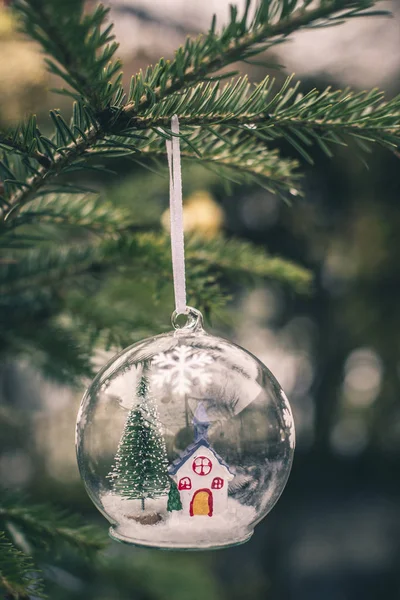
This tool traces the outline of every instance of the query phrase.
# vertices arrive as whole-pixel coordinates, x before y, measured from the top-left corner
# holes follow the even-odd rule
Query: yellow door
[[[191,516],[200,515],[212,516],[212,493],[208,490],[198,490],[194,495],[191,502],[190,511]]]

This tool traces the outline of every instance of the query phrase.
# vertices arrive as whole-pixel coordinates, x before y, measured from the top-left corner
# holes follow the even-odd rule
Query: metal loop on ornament
[[[175,310],[172,314],[171,318],[171,322],[175,330],[180,331],[186,331],[191,330],[202,329],[203,325],[203,317],[202,313],[198,310],[192,307],[187,307],[185,312],[179,312]],[[179,324],[178,319],[181,315],[185,315],[187,319],[183,325]]]

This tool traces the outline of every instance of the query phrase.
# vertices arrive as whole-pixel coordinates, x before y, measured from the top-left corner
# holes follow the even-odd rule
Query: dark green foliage
[[[78,551],[83,555],[89,557],[104,547],[106,539],[100,530],[93,526],[81,523],[83,522],[77,515],[73,515],[64,510],[59,510],[48,504],[33,505],[26,499],[18,499],[16,495],[5,493],[3,489],[0,505],[0,529],[15,531],[15,538],[22,534],[25,544],[32,548],[32,553],[41,550],[51,551],[57,553],[63,545]]]
[[[141,377],[137,390],[137,396],[140,402],[138,406],[132,410],[128,416],[119,445],[112,470],[108,477],[112,483],[112,490],[114,494],[130,499],[140,499],[143,511],[145,508],[145,499],[156,498],[167,495],[170,484],[167,470],[168,464],[165,444],[160,427],[156,408],[149,395],[147,377]]]
[[[170,512],[174,511],[178,511],[182,510],[182,505],[180,497],[180,494],[176,484],[174,481],[172,481],[168,496],[167,510]]]
[[[299,5],[297,0],[282,0],[275,2],[268,0],[248,0],[241,16],[236,5],[231,5],[230,22],[218,32],[215,17],[207,35],[201,35],[195,40],[189,38],[184,46],[177,50],[174,60],[169,62],[162,59],[153,67],[149,67],[144,74],[140,73],[132,79],[128,105],[126,109],[134,114],[141,114],[143,109],[150,108],[159,100],[180,90],[207,80],[212,81],[228,77],[236,72],[218,76],[214,74],[224,67],[238,61],[252,62],[253,57],[263,52],[276,44],[281,43],[293,32],[303,28],[335,25],[348,17],[372,15],[377,12],[368,11],[375,3],[370,0],[360,0],[353,2],[346,0],[328,0],[312,3],[308,0]],[[251,11],[255,8],[254,16],[250,18]],[[388,14],[385,10],[379,14]]]
[[[74,248],[62,248],[57,250],[33,249],[25,255],[24,259],[16,260],[0,266],[0,289],[4,295],[22,292],[35,285],[51,289],[59,282],[90,274],[117,268],[118,264],[128,264],[134,259],[146,261],[146,265],[163,277],[170,278],[170,256],[169,239],[165,234],[139,233],[135,235],[128,234],[116,236],[103,242],[81,245]],[[218,236],[206,244],[202,238],[194,236],[187,238],[187,258],[189,266],[201,265],[205,269],[226,271],[241,275],[269,278],[285,281],[299,291],[305,291],[310,282],[310,275],[306,270],[281,259],[269,257],[265,251],[257,248],[248,243],[237,240],[227,240]],[[188,278],[191,284],[191,276],[189,271]]]
[[[35,505],[13,494],[9,494],[2,490],[0,505],[0,590],[7,592],[10,597],[21,600],[33,596],[39,598],[45,597],[43,593],[44,587],[40,570],[35,566],[31,557],[43,552],[52,553],[54,557],[59,554],[63,548],[70,548],[85,558],[93,558],[96,553],[105,546],[105,537],[102,532],[95,527],[88,525],[84,525],[78,517],[45,504]]]
[[[3,164],[3,176],[6,184],[3,202],[8,227],[22,208],[39,194],[49,193],[49,186],[63,172],[87,168],[87,161],[82,160],[88,152],[103,157],[160,153],[165,137],[170,135],[169,120],[174,112],[181,116],[183,149],[187,156],[203,157],[205,163],[213,161],[224,175],[231,166],[239,177],[243,169],[245,178],[252,174],[276,192],[285,194],[293,185],[293,164],[282,161],[277,184],[277,159],[265,147],[264,143],[283,135],[308,159],[305,148],[314,140],[328,153],[326,141],[343,143],[343,133],[394,148],[399,144],[399,98],[386,105],[379,91],[353,96],[347,92],[312,92],[303,98],[288,89],[288,81],[271,97],[271,82],[265,80],[248,97],[249,87],[244,79],[219,90],[219,77],[211,74],[238,60],[249,60],[272,45],[282,42],[292,32],[304,27],[332,25],[345,18],[375,14],[367,11],[374,3],[369,0],[332,0],[311,5],[308,1],[300,8],[297,3],[286,0],[277,3],[266,1],[259,2],[253,18],[249,18],[251,1],[240,18],[236,7],[232,7],[230,23],[218,33],[214,21],[208,35],[187,41],[170,63],[163,59],[155,66],[133,78],[127,102],[120,81],[120,62],[111,60],[118,46],[112,41],[111,26],[101,29],[108,11],[100,7],[91,15],[83,15],[81,0],[75,0],[73,8],[62,0],[18,0],[14,7],[22,15],[25,31],[39,42],[50,56],[49,69],[64,78],[74,90],[75,103],[71,123],[67,122],[57,110],[50,113],[56,133],[51,139],[41,135],[32,121],[20,131],[29,131],[25,141],[19,131],[2,135],[0,142],[26,158],[23,164]],[[218,140],[221,145],[216,151],[210,151]],[[71,191],[65,184],[57,190]],[[209,143],[204,143],[204,134],[209,135]],[[247,160],[252,155],[257,155],[257,161]],[[193,132],[194,127],[201,127],[201,133]],[[217,84],[205,83],[211,77]],[[156,144],[153,152],[148,140]],[[328,106],[326,118],[320,118]]]
[[[84,14],[84,0],[26,0],[16,0],[14,7],[22,17],[24,29],[28,35],[39,42],[49,57],[47,63],[50,71],[61,78],[77,92],[75,94],[61,90],[78,99],[83,98],[96,113],[108,106],[115,93],[120,89],[120,76],[110,85],[110,81],[120,71],[121,65],[120,61],[112,59],[118,47],[111,32],[112,24],[101,31],[100,27],[104,24],[108,11],[104,6],[98,6],[92,14]]]
[[[38,598],[44,598],[43,589],[43,583],[40,575],[35,570],[32,560],[22,552],[16,549],[8,540],[4,532],[0,532],[0,591],[6,594],[5,598],[14,598],[17,600],[29,600],[31,594]]]
[[[400,141],[400,98],[385,101],[382,92],[316,91],[300,93],[299,83],[292,86],[290,78],[278,87],[269,79],[251,87],[244,77],[220,84],[237,73],[225,69],[238,61],[253,63],[255,57],[300,29],[335,25],[348,18],[387,13],[373,10],[373,0],[304,0],[248,0],[242,12],[232,5],[228,24],[219,30],[214,19],[207,34],[186,41],[171,61],[163,60],[133,76],[127,96],[121,84],[121,66],[106,9],[100,6],[91,14],[84,11],[84,0],[17,0],[12,3],[23,31],[42,46],[49,70],[69,86],[55,91],[73,98],[72,117],[67,119],[58,109],[50,110],[49,123],[53,131],[45,136],[33,115],[17,127],[0,132],[0,246],[3,250],[0,268],[1,357],[26,357],[48,375],[70,383],[92,372],[91,358],[96,347],[122,346],[160,330],[164,323],[149,310],[149,296],[154,304],[165,297],[172,284],[168,238],[159,231],[160,213],[149,222],[142,218],[146,207],[137,205],[135,211],[117,210],[110,199],[97,198],[77,177],[108,172],[103,161],[123,157],[149,167],[150,159],[159,174],[159,158],[165,166],[165,139],[171,138],[170,119],[176,112],[181,122],[182,158],[200,163],[231,181],[256,183],[287,200],[301,194],[299,162],[282,156],[272,145],[281,138],[289,142],[305,160],[311,161],[309,147],[315,143],[329,156],[335,144],[345,144],[352,138],[363,151],[376,143],[398,153]],[[221,236],[209,241],[195,237],[187,239],[188,300],[208,315],[226,303],[228,283],[269,277],[302,292],[309,288],[310,274],[304,269],[237,240],[225,241]],[[23,506],[14,499],[0,504],[0,519],[5,532],[0,539],[0,583],[10,598],[42,597],[39,570],[16,548],[9,524],[21,531],[31,547],[56,551],[62,542],[90,553],[101,546],[94,532],[48,507]],[[114,485],[128,492],[128,497],[145,498],[167,493],[170,485],[166,471],[165,447],[157,425],[157,418],[146,399],[146,383],[137,391],[142,403],[129,415],[121,446]],[[178,506],[177,490],[171,487],[169,507]],[[137,456],[152,457],[138,465]]]
[[[116,345],[122,347],[162,329],[167,323],[158,320],[151,314],[132,307],[129,287],[118,285],[119,278],[127,277],[145,286],[149,271],[157,285],[157,295],[170,290],[172,279],[169,237],[164,234],[148,233],[125,233],[101,240],[95,240],[71,247],[67,246],[31,249],[21,255],[15,251],[10,262],[0,265],[0,336],[1,346],[8,356],[25,356],[49,376],[66,381],[78,380],[81,375],[93,375],[90,358],[95,347],[100,344],[105,346]],[[310,284],[310,274],[305,269],[277,257],[271,257],[264,251],[242,241],[218,237],[206,243],[203,238],[192,236],[186,240],[187,276],[188,299],[207,315],[226,303],[227,295],[222,278],[234,281],[240,279],[249,284],[260,278],[279,281],[299,292],[306,292]],[[114,305],[113,280],[116,294],[117,310]],[[112,230],[115,225],[111,219],[107,226]],[[155,289],[150,287],[148,294],[155,295]],[[103,215],[100,203],[97,217]],[[93,228],[98,227],[93,214]],[[88,290],[91,295],[91,303],[87,301]],[[122,309],[126,302],[127,310]]]
[[[13,151],[34,159],[40,164],[47,168],[50,166],[50,160],[46,154],[38,150],[39,147],[43,146],[41,139],[41,133],[37,126],[35,114],[28,119],[27,123],[22,123],[13,130],[6,132],[0,132],[0,148],[7,150],[13,149]]]
[[[200,158],[206,160],[209,147],[214,150],[214,160],[219,164],[219,155],[225,152],[232,155],[228,163],[235,167],[235,149],[240,148],[242,152],[246,142],[251,140],[250,154],[255,154],[255,148],[279,138],[284,138],[295,147],[306,160],[312,161],[305,149],[316,142],[329,157],[331,152],[326,144],[346,144],[346,139],[353,136],[362,148],[367,143],[378,143],[395,152],[400,143],[400,95],[387,102],[382,91],[376,90],[355,93],[348,89],[335,91],[328,88],[322,92],[314,89],[304,95],[300,91],[300,81],[290,87],[293,77],[288,77],[278,91],[272,79],[268,76],[259,84],[253,87],[244,76],[223,86],[219,83],[202,83],[190,88],[178,97],[172,96],[148,110],[146,116],[140,119],[140,126],[144,128],[157,125],[168,130],[171,118],[177,111],[180,116],[180,124],[183,131],[187,128],[192,131],[193,126],[201,126],[200,133],[197,129],[182,140],[183,148],[189,142],[195,148],[201,148]],[[275,181],[272,156],[259,157],[260,167],[259,176]],[[281,168],[280,175],[289,185],[296,163],[287,164],[286,172]],[[238,129],[236,140],[232,136],[231,129]],[[283,159],[277,157],[275,165],[279,166]],[[252,165],[252,172],[256,175],[256,168]]]

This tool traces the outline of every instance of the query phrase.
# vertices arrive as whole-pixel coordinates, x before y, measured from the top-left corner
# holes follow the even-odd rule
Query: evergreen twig
[[[139,151],[142,129],[151,125],[153,131],[157,131],[157,118],[143,122],[148,110],[162,111],[164,99],[171,97],[176,110],[183,107],[182,91],[206,79],[224,67],[239,60],[249,60],[272,45],[283,41],[293,32],[305,27],[333,25],[348,17],[386,14],[385,11],[368,11],[375,4],[370,0],[322,0],[315,5],[307,1],[300,5],[292,0],[282,0],[277,3],[266,0],[259,1],[253,19],[249,18],[252,1],[248,0],[243,15],[239,19],[236,7],[231,7],[230,23],[218,33],[214,19],[209,33],[194,41],[189,40],[177,52],[174,61],[161,60],[154,68],[133,78],[127,104],[120,82],[119,61],[111,62],[109,68],[104,65],[112,59],[117,47],[111,40],[111,28],[100,30],[108,11],[99,8],[92,16],[83,16],[82,0],[74,0],[77,10],[65,9],[65,5],[59,0],[53,4],[42,0],[18,0],[14,7],[23,15],[25,30],[44,47],[63,67],[63,72],[51,61],[50,68],[64,78],[76,91],[77,108],[70,128],[58,113],[52,113],[59,141],[54,150],[51,165],[43,167],[24,181],[13,180],[13,193],[5,200],[4,221],[14,219],[21,207],[34,198],[41,188],[52,181],[108,136],[115,134],[134,139],[134,144],[107,139],[108,149],[103,143],[103,153],[116,156]],[[209,99],[212,111],[205,122],[192,115],[191,125],[209,125],[227,118],[216,109],[221,100],[212,89]],[[371,128],[367,139],[386,143],[392,132],[384,128],[378,131]],[[296,146],[303,147],[288,130],[296,127],[292,118],[283,135]],[[330,140],[335,136],[327,122],[321,122],[313,129],[309,121],[309,129],[315,134],[316,130],[330,131]],[[238,117],[227,124],[237,127],[252,124]],[[350,122],[343,123],[339,120],[336,124],[336,130],[350,129]],[[368,127],[368,105],[366,101],[364,127]],[[316,138],[321,147],[327,149],[322,135]],[[232,84],[225,95],[230,98],[235,88]],[[256,131],[261,146],[265,140],[262,133]],[[297,129],[297,138],[302,138],[302,123]],[[92,76],[94,85],[87,85]],[[61,17],[57,12],[63,6]],[[302,155],[308,158],[308,154],[303,150]],[[48,139],[48,148],[53,143]]]
[[[51,163],[50,159],[44,154],[40,152],[33,147],[31,149],[26,146],[23,142],[19,140],[17,136],[10,133],[2,132],[0,130],[0,146],[6,149],[15,151],[23,155],[26,155],[35,160],[41,165],[46,168],[49,168]]]
[[[106,543],[106,538],[97,527],[89,525],[82,525],[79,518],[64,511],[56,509],[52,506],[45,504],[35,505],[22,502],[13,495],[7,495],[1,499],[0,508],[0,528],[7,530],[12,525],[23,537],[32,552],[42,549],[58,552],[62,542],[85,556],[90,556],[104,548]]]
[[[299,4],[297,0],[282,0],[275,2],[268,0],[259,0],[253,19],[249,19],[250,9],[255,3],[251,0],[247,0],[241,19],[239,18],[237,7],[231,5],[230,22],[219,34],[216,30],[216,21],[215,16],[209,33],[193,41],[188,39],[185,46],[178,50],[173,61],[167,62],[162,59],[154,68],[149,68],[145,75],[140,74],[133,78],[131,85],[130,102],[123,108],[126,113],[139,114],[163,98],[204,80],[229,65],[239,61],[250,61],[253,57],[282,42],[294,32],[304,28],[315,26],[320,27],[334,25],[350,17],[376,15],[378,11],[367,11],[376,3],[370,0],[318,0],[316,4],[308,0]],[[379,11],[380,15],[389,15],[388,11]]]
[[[48,56],[46,60],[50,71],[54,74],[60,76],[77,94],[65,89],[60,91],[78,99],[84,98],[95,113],[99,112],[107,106],[116,92],[120,89],[121,71],[121,60],[112,60],[118,46],[113,37],[111,25],[100,31],[110,10],[100,5],[91,13],[85,13],[83,0],[45,0],[16,0],[12,5],[22,18],[23,29],[30,37],[38,41]],[[111,82],[115,76],[115,81]]]
[[[169,133],[171,117],[179,110],[180,125],[183,132],[199,128],[201,132],[205,129],[216,138],[220,135],[234,147],[241,149],[247,138],[254,137],[253,154],[257,154],[254,149],[279,138],[286,138],[306,159],[311,160],[305,148],[316,142],[327,155],[332,156],[328,144],[334,143],[346,144],[346,137],[352,137],[359,141],[378,143],[395,152],[400,145],[400,95],[388,101],[380,90],[354,92],[348,89],[334,90],[328,88],[321,92],[315,89],[304,94],[299,91],[300,83],[290,86],[293,77],[288,77],[279,90],[274,90],[274,82],[269,77],[253,88],[244,77],[221,88],[219,84],[201,84],[189,90],[178,99],[172,97],[149,110],[137,123],[138,129],[162,128]],[[197,133],[200,140],[194,135],[183,137],[183,144],[189,139],[192,147],[200,149],[204,147],[202,133]],[[234,143],[232,130],[241,131],[241,136]]]
[[[150,268],[160,275],[160,279],[171,277],[170,260],[170,242],[167,235],[152,233],[142,233],[136,234],[126,233],[94,243],[71,247],[58,248],[50,251],[46,248],[33,249],[22,258],[0,265],[0,294],[5,295],[24,291],[34,287],[59,286],[61,280],[66,284],[68,279],[92,273],[99,273],[99,270],[115,269],[116,265],[132,264],[132,268],[145,272]],[[202,263],[216,269],[249,276],[282,279],[299,291],[306,291],[310,282],[310,274],[307,270],[280,259],[269,257],[265,251],[242,241],[217,238],[205,244],[203,239],[195,236],[187,236],[186,251],[188,265]],[[188,273],[190,283],[190,267]],[[196,298],[200,303],[202,298]],[[131,264],[134,256],[135,262]]]
[[[25,554],[13,546],[4,532],[0,531],[0,587],[7,595],[4,597],[16,600],[29,600],[31,595],[37,598],[45,598],[43,591],[43,583],[41,575],[34,565],[32,560]]]

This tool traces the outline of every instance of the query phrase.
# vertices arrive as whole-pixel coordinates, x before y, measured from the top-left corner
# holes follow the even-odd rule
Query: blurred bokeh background
[[[304,164],[304,196],[289,207],[263,189],[234,186],[229,195],[218,176],[191,168],[184,171],[186,226],[211,236],[220,231],[246,239],[311,269],[316,279],[310,296],[296,296],[277,284],[260,285],[250,290],[238,284],[227,312],[214,316],[213,328],[252,351],[273,371],[293,405],[298,441],[292,476],[278,505],[258,527],[252,540],[243,546],[219,552],[187,553],[151,551],[110,543],[100,567],[81,562],[72,556],[49,570],[51,599],[86,600],[368,600],[400,597],[400,235],[400,179],[399,158],[375,147],[371,155],[361,157],[356,149],[336,147],[333,160],[314,150],[314,167]],[[75,460],[74,437],[76,413],[85,381],[80,391],[46,379],[27,362],[11,360],[0,364],[0,479],[3,487],[26,491],[39,500],[49,500],[78,513],[106,529],[107,524],[91,505],[80,480]],[[279,81],[289,72],[301,77],[303,90],[328,86],[362,89],[380,85],[390,96],[400,92],[400,5],[390,3],[395,18],[355,20],[337,28],[303,32],[276,48],[267,60],[285,65],[285,72],[270,71]],[[224,22],[228,7],[228,0],[109,0],[126,77],[163,56],[169,57],[186,36],[207,28],[213,12]],[[33,110],[45,129],[49,109],[57,106],[66,110],[68,101],[49,92],[52,84],[36,46],[18,37],[9,14],[0,9],[0,122],[12,122]],[[128,211],[146,202],[149,220],[161,222],[168,200],[167,181],[123,162],[112,165],[120,175],[100,181],[102,192]],[[132,305],[149,305],[149,295],[132,281]],[[155,306],[160,322],[167,323],[172,305],[171,297]],[[264,67],[245,66],[251,80],[258,81],[267,74]],[[101,352],[97,358],[100,366],[111,353]],[[292,148],[282,146],[286,154],[294,156]]]

